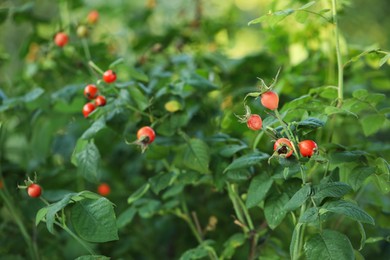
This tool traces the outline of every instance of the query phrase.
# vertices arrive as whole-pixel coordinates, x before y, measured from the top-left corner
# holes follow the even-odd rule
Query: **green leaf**
[[[311,191],[311,186],[309,185],[304,185],[301,189],[296,192],[293,196],[284,206],[284,210],[288,211],[292,211],[296,209],[306,202],[306,200],[310,197]]]
[[[54,234],[54,228],[53,228],[55,220],[56,214],[64,208],[70,203],[72,197],[78,194],[76,193],[70,193],[66,195],[61,200],[48,206],[47,205],[46,223],[47,228],[50,233]]]
[[[340,108],[332,106],[326,106],[324,112],[325,110],[325,114],[329,116],[334,114],[351,115],[357,118],[358,118],[358,115],[346,109],[342,108]]]
[[[99,170],[100,154],[98,149],[94,143],[92,142],[88,142],[84,148],[78,153],[76,155],[77,165],[78,169],[78,173],[87,180],[91,182],[97,182],[99,179]]]
[[[313,1],[309,2],[297,9],[298,10],[303,10],[308,8],[314,5],[315,3],[316,5],[316,1]]]
[[[236,170],[228,171],[226,174],[226,178],[231,182],[241,182],[249,180],[253,175],[251,172],[245,169],[239,169],[241,170]]]
[[[44,92],[45,91],[41,88],[36,88],[31,91],[27,93],[23,96],[12,98],[5,99],[4,98],[3,103],[0,107],[0,112],[2,112],[23,103],[28,103],[33,101],[40,97]]]
[[[147,98],[137,87],[133,86],[132,86],[128,88],[128,90],[132,99],[136,103],[138,108],[142,111],[149,107],[150,104]]]
[[[256,206],[262,201],[263,201],[267,193],[271,187],[273,183],[273,179],[268,176],[268,175],[264,173],[254,177],[251,182],[248,191],[246,203],[246,206],[248,209]]]
[[[134,217],[137,212],[137,210],[135,206],[134,205],[132,206],[120,214],[117,219],[117,225],[118,229],[120,229],[124,227],[130,223],[131,223]]]
[[[205,142],[199,139],[191,139],[188,143],[187,149],[185,151],[183,160],[185,166],[189,168],[190,169],[197,171],[201,173],[208,173],[210,172],[209,167],[210,157],[209,148]]]
[[[81,137],[81,139],[83,139],[87,140],[93,138],[96,134],[98,132],[106,127],[105,119],[102,117],[101,117],[93,123],[83,134]]]
[[[379,63],[379,67],[383,66],[386,62],[387,64],[387,62],[390,58],[390,53],[387,54],[383,57],[381,58]]]
[[[161,202],[157,200],[151,199],[147,199],[143,201],[142,206],[139,207],[138,210],[140,217],[145,218],[149,218],[156,214],[160,208],[161,206]]]
[[[228,258],[226,259],[231,259],[235,252],[237,248],[241,246],[245,243],[246,239],[245,235],[242,233],[238,233],[233,235],[225,242],[224,243],[224,249],[221,255],[221,259]]]
[[[45,208],[41,208],[37,213],[36,216],[35,225],[37,226],[45,217],[48,211],[48,207],[43,207]]]
[[[312,207],[310,208],[309,208],[300,216],[299,223],[312,223],[317,222],[320,214],[318,210],[318,208]]]
[[[360,119],[360,121],[362,125],[365,136],[368,136],[373,134],[379,131],[383,125],[385,123],[386,119],[385,115],[381,114],[377,113],[379,114],[374,114],[366,116]]]
[[[283,220],[284,219],[287,212],[284,209],[284,205],[288,202],[289,198],[287,194],[283,193],[279,195],[274,194],[271,197],[266,199],[265,204],[264,211],[265,217],[269,226],[271,229],[275,229]]]
[[[113,207],[113,204],[105,198],[101,197],[100,199],[96,200],[85,199],[78,202],[72,207],[71,212],[70,218],[72,222],[73,227],[77,234],[83,239],[89,242],[101,243],[115,240],[119,240],[115,214]]]
[[[376,170],[374,167],[366,166],[357,166],[352,170],[347,179],[348,180],[348,184],[352,187],[354,191],[356,191],[362,186],[365,181],[370,175],[374,174]]]
[[[149,189],[150,188],[150,184],[148,183],[146,183],[142,186],[136,191],[131,195],[130,196],[127,201],[128,203],[129,204],[130,204],[136,201],[142,197]]]
[[[332,183],[319,184],[319,185],[314,187],[314,192],[313,199],[317,200],[319,205],[322,201],[322,200],[328,197],[336,198],[340,198],[351,191],[352,191],[352,188],[348,185],[344,183],[340,182],[330,182]]]
[[[192,72],[187,75],[183,75],[183,79],[185,83],[199,90],[204,91],[208,91],[213,90],[217,88],[218,87],[205,78],[194,72]]]
[[[299,254],[300,254],[300,250],[298,242],[299,242],[299,237],[298,237],[301,232],[302,225],[301,223],[297,223],[294,228],[290,244],[289,249],[291,259],[297,259]]]
[[[372,177],[371,178],[382,193],[382,194],[386,194],[390,192],[390,184],[389,177],[383,174],[381,175],[374,174],[370,176]]]
[[[180,257],[180,260],[183,260],[200,259],[205,257],[209,255],[210,249],[210,245],[212,241],[211,240],[207,240],[203,242],[200,245],[195,248],[188,250]]]
[[[354,253],[352,245],[347,236],[336,231],[330,230],[323,230],[323,232],[318,234],[313,235],[304,245],[304,249],[306,256],[308,260],[319,260],[317,259],[325,260],[330,259],[328,260],[338,259],[349,260],[347,259],[354,260]]]
[[[81,256],[76,258],[75,260],[109,260],[112,258],[101,255],[84,255],[86,256]]]
[[[351,202],[343,200],[340,200],[336,201],[326,202],[322,208],[330,212],[331,212],[344,215],[356,221],[357,221],[373,225],[375,224],[374,219],[358,206],[355,204]]]
[[[324,126],[325,124],[325,122],[317,118],[310,117],[302,121],[298,122],[298,129],[303,129],[301,128],[310,129],[316,129]]]
[[[364,248],[366,241],[366,233],[363,225],[359,222],[357,222],[359,231],[361,235],[360,247],[359,250],[360,251]]]
[[[269,158],[269,155],[265,153],[258,152],[250,154],[246,155],[245,155],[236,159],[226,168],[225,167],[224,173],[226,173],[228,171],[236,170],[245,168],[249,168],[249,167],[257,164],[264,160],[265,160]]]
[[[246,144],[242,144],[238,145],[239,144],[235,145],[227,145],[220,149],[219,154],[224,157],[230,157],[237,153],[238,152],[242,150],[247,148],[247,146]]]
[[[129,72],[130,77],[136,80],[142,81],[144,82],[148,82],[149,80],[148,76],[142,72],[131,67],[128,67],[127,70],[128,74]]]
[[[365,151],[361,151],[358,150],[354,151],[349,151],[335,152],[330,154],[330,159],[331,163],[336,164],[352,162],[361,161],[367,153]]]
[[[296,12],[295,17],[298,22],[304,24],[306,22],[309,15],[309,13],[307,12]]]
[[[162,190],[172,185],[175,180],[178,176],[178,172],[170,172],[168,173],[163,173],[159,175],[153,177],[149,179],[149,183],[151,184],[151,188],[154,193],[157,194]]]

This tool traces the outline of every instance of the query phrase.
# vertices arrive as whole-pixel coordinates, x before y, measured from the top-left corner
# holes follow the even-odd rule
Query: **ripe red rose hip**
[[[98,88],[94,85],[92,84],[90,84],[86,86],[84,90],[84,96],[89,99],[90,99],[90,100],[95,98],[96,97],[98,92]]]
[[[298,144],[300,152],[303,157],[311,157],[317,150],[317,145],[314,141],[310,140],[306,140],[302,141]]]
[[[27,187],[27,192],[30,197],[35,198],[40,197],[40,196],[42,192],[42,188],[37,184],[33,183]]]
[[[274,145],[274,151],[278,153],[279,155],[283,155],[287,158],[291,156],[293,152],[293,148],[292,144],[290,140],[286,138],[281,138],[277,140]]]
[[[100,95],[96,97],[95,102],[96,106],[105,106],[106,104],[106,98],[104,96]]]
[[[101,196],[105,196],[109,195],[111,190],[109,185],[106,183],[101,183],[101,185],[100,183],[97,190],[98,192]]]
[[[87,17],[87,19],[88,23],[93,24],[94,24],[98,21],[99,15],[98,11],[94,10],[93,10],[91,11],[90,11]]]
[[[278,94],[275,92],[271,91],[267,91],[261,95],[261,102],[264,107],[270,109],[270,110],[274,110],[278,108],[279,98]]]
[[[95,109],[96,108],[95,104],[91,103],[86,103],[88,104],[85,104],[82,111],[85,118],[87,118],[91,112],[92,113]]]
[[[116,73],[115,72],[111,70],[108,70],[104,72],[103,76],[103,80],[107,83],[111,83],[115,81],[117,76],[116,77]]]
[[[59,32],[55,35],[54,40],[55,44],[60,47],[62,47],[66,45],[68,43],[69,39],[68,35],[66,33],[62,32]]]
[[[262,127],[262,120],[260,116],[256,114],[251,114],[247,120],[247,125],[249,129],[254,130],[260,130]]]
[[[147,126],[140,128],[137,133],[137,137],[138,141],[139,141],[145,144],[150,144],[154,141],[155,137],[156,136],[154,131],[151,127]]]

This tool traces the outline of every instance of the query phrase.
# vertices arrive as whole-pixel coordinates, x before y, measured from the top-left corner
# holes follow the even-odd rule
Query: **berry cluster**
[[[84,96],[89,100],[94,100],[94,102],[90,102],[86,103],[83,107],[82,112],[85,118],[87,118],[91,112],[92,113],[97,107],[105,106],[106,104],[106,100],[105,96],[99,94],[98,88],[93,84],[88,84],[84,89]]]
[[[301,157],[312,157],[318,150],[318,146],[313,140],[307,140],[299,141],[297,134],[292,132],[288,127],[284,128],[284,134],[286,137],[277,138],[278,134],[275,134],[274,130],[268,127],[275,135],[271,136],[275,139],[274,148],[274,153],[272,157],[277,156],[287,158],[295,154],[298,158],[300,153]],[[284,127],[286,125],[286,124],[281,117],[278,111],[279,103],[279,98],[278,94],[272,90],[276,82],[279,71],[273,82],[269,87],[260,79],[262,84],[260,87],[260,92],[249,93],[245,98],[249,96],[256,97],[260,97],[261,104],[267,109],[271,111],[267,113],[276,117]],[[246,114],[243,116],[238,116],[240,123],[246,123],[249,129],[257,131],[262,129],[262,120],[260,115],[251,113],[249,106],[245,105]],[[299,154],[298,151],[295,144],[298,144]]]

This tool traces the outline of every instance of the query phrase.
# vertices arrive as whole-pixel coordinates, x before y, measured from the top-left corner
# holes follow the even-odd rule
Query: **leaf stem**
[[[332,0],[332,10],[334,29],[335,41],[336,55],[337,59],[338,77],[338,98],[337,107],[341,107],[343,102],[343,90],[344,86],[343,81],[343,67],[341,51],[340,46],[339,34],[339,30],[337,16],[337,5],[336,0]]]
[[[91,59],[88,63],[88,65],[92,68],[97,72],[102,75],[104,74],[103,70],[96,65]]]

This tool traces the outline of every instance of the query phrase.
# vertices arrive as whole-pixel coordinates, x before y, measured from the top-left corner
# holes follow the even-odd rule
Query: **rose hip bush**
[[[1,40],[9,43],[0,48],[1,69],[0,110],[0,199],[1,229],[0,254],[8,259],[350,259],[386,259],[390,258],[389,233],[390,193],[389,90],[389,54],[384,46],[349,44],[355,30],[348,30],[348,22],[359,14],[350,13],[352,3],[334,1],[239,1],[228,1],[222,6],[219,1],[166,2],[149,0],[135,3],[64,1],[44,1],[43,5],[35,2],[11,1],[0,4]]]

